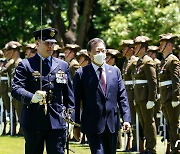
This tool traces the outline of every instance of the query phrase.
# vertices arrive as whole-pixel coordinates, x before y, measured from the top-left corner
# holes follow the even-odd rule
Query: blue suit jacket
[[[107,124],[111,133],[117,132],[119,130],[120,126],[119,114],[118,110],[119,108],[123,119],[123,121],[130,122],[131,120],[128,100],[124,84],[121,75],[120,71],[118,68],[105,64],[106,80],[107,85],[105,95],[101,88],[95,71],[91,63],[88,65],[79,69],[76,73],[74,79],[74,84],[75,106],[75,120],[77,123],[81,123],[81,128],[82,132],[87,133],[94,133],[98,134],[102,133],[105,129],[106,125]],[[82,114],[80,119],[80,103],[82,99]]]
[[[48,106],[47,115],[44,114],[44,105],[39,106],[39,103],[31,104],[31,100],[33,95],[36,91],[40,89],[40,75],[36,72],[40,72],[40,58],[38,54],[33,57],[28,59],[24,59],[23,61],[19,63],[18,68],[17,66],[16,71],[12,85],[12,96],[23,104],[21,123],[24,128],[33,129],[45,130],[50,128],[55,129],[60,129],[65,127],[65,123],[60,114],[62,111],[62,107],[70,108],[74,109],[74,95],[72,89],[72,85],[69,77],[70,77],[69,71],[67,63],[59,59],[52,57],[52,64],[49,72],[46,76],[42,76],[42,90],[47,91],[45,92],[53,94],[52,100]],[[67,83],[65,84],[56,82],[56,73],[59,71],[63,71],[67,76]],[[46,67],[41,70],[45,71]],[[63,95],[63,101],[61,100]]]

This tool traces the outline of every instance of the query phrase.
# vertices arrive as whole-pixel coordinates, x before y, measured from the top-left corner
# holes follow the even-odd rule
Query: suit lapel
[[[89,73],[88,77],[90,78],[90,84],[94,84],[95,82],[95,84],[99,82],[98,78],[97,77],[96,73],[92,65],[93,64],[89,64],[90,69],[89,67],[89,71],[88,75]]]
[[[111,83],[110,84],[110,80],[112,73],[112,72],[109,66],[105,64],[106,80],[106,96],[109,90],[110,85]]]

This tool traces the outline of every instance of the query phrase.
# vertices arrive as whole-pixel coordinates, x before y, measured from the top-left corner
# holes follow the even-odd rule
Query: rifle
[[[4,112],[3,107],[3,102],[1,97],[0,100],[0,135],[2,133],[3,129],[3,110]]]
[[[136,115],[136,134],[137,148],[137,152],[141,151],[140,150],[139,139],[139,120],[137,112]]]

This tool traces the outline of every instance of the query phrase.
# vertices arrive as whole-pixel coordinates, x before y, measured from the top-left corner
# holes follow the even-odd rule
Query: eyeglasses
[[[96,50],[97,53],[101,53],[99,52],[106,53],[107,51],[107,49],[104,49],[100,50]]]

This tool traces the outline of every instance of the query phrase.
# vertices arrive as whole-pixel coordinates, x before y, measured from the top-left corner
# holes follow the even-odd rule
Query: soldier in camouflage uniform
[[[18,42],[14,41],[10,41],[10,42],[6,44],[4,50],[5,50],[5,54],[4,52],[6,59],[7,57],[8,62],[5,67],[5,71],[6,71],[8,75],[9,87],[11,90],[11,83],[15,73],[15,68],[19,65],[17,64],[23,60],[20,57],[20,48],[22,45]],[[14,108],[17,114],[19,122],[21,120],[22,104],[20,102],[13,98],[12,101],[13,108]],[[17,134],[16,133],[16,122],[17,121],[13,120],[14,126],[13,125],[14,130],[13,131],[13,135]],[[20,127],[18,135],[21,136],[23,135],[23,132],[21,127]]]
[[[81,51],[77,52],[76,56],[77,55],[76,57],[80,66],[83,67],[87,65],[91,62],[91,60],[88,53],[86,49],[82,49],[84,50],[79,50]]]
[[[7,124],[5,111],[7,111],[7,113],[10,113],[10,99],[8,93],[8,81],[7,72],[4,71],[4,68],[7,62],[7,61],[4,57],[3,51],[1,50],[0,49],[1,54],[0,55],[1,55],[0,66],[0,97],[2,98],[4,110],[3,117],[4,126],[3,130],[2,135],[6,135],[6,126]]]
[[[112,49],[107,49],[106,58],[106,63],[112,66],[118,67],[116,65],[116,63],[119,57],[120,58],[122,56],[120,52],[118,50]]]
[[[178,131],[177,131],[179,127],[180,111],[180,84],[179,80],[180,76],[180,62],[178,58],[172,53],[175,38],[177,38],[177,36],[175,36],[170,33],[168,34],[164,34],[160,35],[160,52],[162,52],[163,56],[163,60],[161,61],[159,74],[160,84],[159,83],[160,89],[161,101],[162,111],[165,117],[167,124],[167,128],[169,133],[171,146],[171,153],[176,154],[180,152],[180,143],[176,148],[175,145],[178,139],[179,141],[180,139],[180,135]]]
[[[58,58],[59,58],[59,53],[60,53],[62,48],[57,44],[54,45],[54,50],[52,56]]]
[[[139,36],[134,39],[135,45],[135,54],[139,59],[136,66],[136,70],[134,75],[135,79],[135,85],[134,90],[136,107],[136,111],[138,115],[140,123],[143,129],[144,134],[146,141],[145,149],[144,153],[152,154],[156,153],[156,133],[157,135],[154,117],[154,109],[156,97],[157,82],[156,71],[154,62],[152,58],[148,56],[146,52],[148,48],[148,43],[150,40],[148,37],[144,36]]]
[[[157,60],[157,55],[159,48],[160,47],[154,46],[148,46],[148,48],[147,52],[148,56],[152,58],[153,59],[156,66],[156,73],[158,77],[158,74],[160,68],[160,64],[161,62],[158,58]],[[160,110],[160,98],[159,85],[159,81],[157,76],[157,92],[155,105],[154,110],[154,116],[156,124],[156,129],[159,130],[157,129],[159,124],[158,121],[157,114]]]
[[[132,134],[133,135],[132,146],[132,148],[130,150],[131,151],[136,151],[137,147],[136,134],[136,130],[134,129],[136,124],[136,112],[134,98],[133,78],[135,71],[135,67],[137,63],[138,59],[138,58],[134,56],[134,50],[133,45],[134,47],[134,41],[132,40],[124,40],[123,43],[123,49],[122,51],[123,55],[126,59],[123,65],[123,71],[122,69],[123,78],[124,82],[128,97],[130,109],[131,115]],[[129,133],[128,137],[129,135],[129,139],[130,138],[130,134]],[[129,150],[128,147],[127,146],[127,150]]]
[[[75,73],[78,68],[80,68],[80,66],[77,60],[76,59],[76,53],[81,50],[80,46],[76,44],[66,44],[66,46],[61,50],[64,52],[65,56],[65,60],[69,65],[69,69],[71,77],[72,83],[73,81],[73,80]],[[70,138],[72,141],[76,141],[74,137],[72,137],[73,135],[71,132]],[[70,125],[70,129],[71,131],[71,127],[74,127]]]
[[[76,53],[81,50],[80,46],[76,44],[65,44],[67,45],[63,48],[62,52],[63,51],[65,55],[65,61],[69,63],[69,67],[72,80],[73,80],[75,73],[75,72],[79,67],[80,69],[80,66],[78,62],[75,57],[76,57]]]
[[[35,43],[30,43],[31,44],[27,44],[25,47],[25,56],[26,58],[30,58],[34,56],[36,53],[37,52],[36,45]]]

